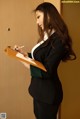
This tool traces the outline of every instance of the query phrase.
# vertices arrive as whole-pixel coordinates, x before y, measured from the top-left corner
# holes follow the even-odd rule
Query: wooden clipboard
[[[25,57],[24,56],[24,55],[15,50],[10,47],[12,46],[8,46],[5,50],[5,51],[7,55],[16,59],[20,61],[22,61],[28,64],[30,64],[41,69],[46,72],[47,71],[42,63],[33,59],[28,57],[29,56]]]

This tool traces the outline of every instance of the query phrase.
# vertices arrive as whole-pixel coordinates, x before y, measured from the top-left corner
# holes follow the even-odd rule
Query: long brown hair
[[[45,31],[47,32],[48,36],[50,36],[50,32],[51,33],[53,29],[55,30],[57,34],[60,38],[64,44],[65,45],[66,53],[65,58],[64,56],[63,61],[69,60],[73,60],[76,59],[76,56],[72,48],[72,40],[68,32],[68,29],[66,25],[58,11],[54,5],[48,2],[44,2],[39,5],[37,7],[34,11],[35,11],[35,12],[39,10],[39,11],[43,12],[44,15],[44,31],[41,29],[38,25],[38,30],[40,38],[39,42],[40,41],[43,40],[44,34],[44,32]]]

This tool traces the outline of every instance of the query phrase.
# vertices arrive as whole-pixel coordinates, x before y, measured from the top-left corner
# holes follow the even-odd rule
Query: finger
[[[14,50],[19,47],[16,45],[13,47]]]

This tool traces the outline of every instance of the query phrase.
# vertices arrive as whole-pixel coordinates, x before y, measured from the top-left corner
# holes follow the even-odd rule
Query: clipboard
[[[17,51],[11,48],[11,46],[9,46],[5,49],[5,53],[9,56],[14,58],[20,61],[24,62],[28,64],[30,64],[36,67],[41,69],[46,72],[47,72],[47,71],[42,63],[38,61],[28,57],[29,56],[25,57],[24,55]]]

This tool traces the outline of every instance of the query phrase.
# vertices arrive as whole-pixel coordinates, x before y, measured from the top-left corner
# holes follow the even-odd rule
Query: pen
[[[15,45],[14,50],[18,51],[24,47],[25,46],[16,46]]]
[[[23,48],[25,46],[20,46],[19,49]]]

